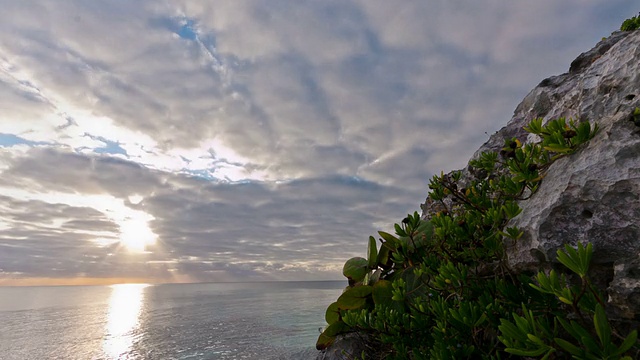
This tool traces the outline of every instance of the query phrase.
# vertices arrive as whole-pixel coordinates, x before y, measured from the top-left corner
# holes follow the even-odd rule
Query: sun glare
[[[150,285],[147,284],[120,284],[111,286],[112,291],[109,303],[109,310],[103,345],[103,349],[111,358],[118,359],[127,358],[126,355],[131,349],[139,336],[140,316],[142,310],[144,306],[144,289]]]
[[[87,229],[82,233],[94,235],[93,242],[98,246],[104,247],[118,241],[128,252],[137,253],[148,251],[148,247],[155,244],[158,236],[152,230],[148,224],[155,219],[152,215],[142,210],[134,209],[127,205],[123,199],[108,195],[71,194],[58,192],[40,193],[34,193],[21,189],[0,187],[0,193],[5,193],[12,197],[28,200],[37,200],[52,204],[64,204],[76,207],[88,207],[98,210],[119,226],[119,233]],[[133,204],[139,204],[143,199],[141,195],[133,194],[127,199]],[[0,229],[6,223],[0,217]],[[59,227],[63,223],[54,225]]]
[[[120,223],[120,244],[124,246],[128,251],[135,252],[144,252],[149,245],[154,245],[156,242],[157,235],[151,230],[148,224],[148,219],[139,217],[137,218],[130,218],[126,219]]]

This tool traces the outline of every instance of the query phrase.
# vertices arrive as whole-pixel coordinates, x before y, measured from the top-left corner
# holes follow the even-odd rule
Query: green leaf
[[[372,287],[367,285],[363,285],[350,288],[346,291],[338,298],[337,303],[339,308],[343,310],[353,310],[363,308],[366,303],[367,299],[372,292]]]
[[[511,202],[507,202],[502,206],[503,212],[504,212],[506,217],[510,219],[515,217],[516,216],[521,213],[522,210],[515,201],[509,201]],[[508,228],[506,232],[516,234],[519,233],[519,232],[517,228]]]
[[[559,296],[558,299],[562,302],[568,305],[572,305],[573,303],[572,301],[565,297],[561,296]]]
[[[431,238],[433,231],[433,225],[430,221],[426,221],[422,220],[419,219],[419,222],[417,227],[415,228],[414,233],[415,235],[419,235],[423,236],[428,239]]]
[[[575,321],[571,321],[570,323],[565,320],[561,318],[557,318],[561,325],[570,335],[576,339],[576,340],[581,341],[583,337],[589,337],[589,333],[581,326],[576,322]]]
[[[577,250],[567,244],[565,245],[564,250],[558,250],[557,255],[558,261],[581,277],[586,277],[592,256],[592,245],[589,243],[586,248],[579,242]]]
[[[558,153],[565,154],[571,153],[574,150],[566,146],[557,144],[550,144],[546,146],[545,145],[544,149],[549,151]]]
[[[416,274],[415,269],[410,267],[404,270],[400,276],[404,283],[405,288],[407,297],[412,299],[416,299],[426,295],[428,288],[424,279],[424,274]]]
[[[393,289],[392,282],[387,280],[380,280],[374,284],[372,290],[372,296],[373,300],[376,305],[388,305],[392,303]]]
[[[399,239],[392,235],[383,231],[378,231],[378,234],[386,241],[390,244],[392,248],[391,250],[393,250],[397,249],[400,243]]]
[[[344,332],[350,329],[348,325],[341,321],[338,321],[328,326],[323,332],[326,335],[332,337]]]
[[[377,261],[377,266],[379,266],[386,269],[388,266],[390,250],[388,246],[385,246],[389,244],[387,243],[383,243],[380,248],[380,251],[378,252]]]
[[[581,338],[581,342],[586,348],[588,353],[590,353],[593,355],[601,355],[601,350],[597,343],[596,342],[591,336],[587,334]]]
[[[580,348],[563,339],[559,338],[555,338],[554,341],[563,349],[571,354],[575,356],[578,356],[582,354],[583,350]]]
[[[503,236],[508,237],[514,240],[518,240],[524,233],[524,232],[515,227],[508,227],[505,232],[501,232],[499,233]],[[519,211],[516,212],[508,213],[506,218],[512,218],[516,216],[519,212]]]
[[[530,328],[529,324],[525,318],[523,317],[518,316],[517,314],[513,314],[513,317],[517,327],[525,334],[529,333]]]
[[[517,327],[511,322],[504,319],[500,319],[501,323],[498,328],[501,333],[508,338],[517,340],[525,343],[528,339],[526,333],[524,333]]]
[[[617,351],[613,354],[611,355],[616,356],[618,356],[623,354],[633,347],[636,343],[638,338],[637,331],[638,330],[633,330],[625,339]]]
[[[557,251],[557,258],[561,263],[572,271],[580,276],[584,276],[581,270],[582,270],[580,264],[576,250],[567,244],[565,247],[564,251],[560,250]]]
[[[553,354],[556,350],[556,349],[552,347],[549,347],[548,350],[547,354],[540,360],[548,360],[552,353]]]
[[[578,246],[578,250],[581,261],[581,265],[585,271],[585,275],[587,273],[592,259],[593,253],[593,247],[591,243],[587,244],[586,248],[581,244],[579,242]]]
[[[325,313],[325,319],[328,324],[331,324],[338,321],[340,318],[340,310],[339,310],[337,302],[332,302],[334,303],[330,304]]]
[[[482,314],[474,324],[474,327],[478,327],[488,320],[486,313],[482,313]]]
[[[543,341],[538,337],[532,334],[527,334],[528,339],[532,342],[539,345],[545,345]]]
[[[603,308],[600,304],[596,304],[596,307],[594,317],[594,324],[597,335],[600,341],[603,346],[607,346],[610,344],[611,336],[611,329],[606,316],[605,312]]]
[[[548,276],[542,272],[539,272],[536,277],[537,282],[538,281],[539,286],[532,284],[528,284],[533,288],[541,292],[550,294],[554,294],[560,290],[560,288],[557,276],[554,270],[551,270]]]
[[[361,257],[355,257],[348,260],[343,267],[343,275],[349,279],[353,281],[358,282],[362,281],[368,272],[368,261]]]
[[[369,278],[368,282],[364,285],[372,285],[378,282],[382,273],[381,269],[376,269],[376,270],[369,274]]]
[[[318,338],[316,344],[316,349],[319,350],[324,350],[330,346],[335,340],[335,336],[331,337],[323,333],[321,333]]]
[[[542,134],[542,123],[543,119],[541,118],[536,118],[531,121],[528,126],[525,126],[524,129],[525,131],[538,135]]]
[[[371,270],[372,269],[377,267],[377,258],[378,254],[376,240],[373,236],[370,236],[369,239],[367,255],[368,253],[368,266]]]
[[[401,228],[399,224],[395,224],[394,227],[395,230],[397,235],[400,236],[407,236],[406,232]]]
[[[512,354],[517,356],[530,357],[534,357],[539,356],[545,353],[548,350],[545,348],[540,348],[532,350],[527,350],[512,348],[506,348],[505,351]]]
[[[335,339],[336,335],[346,332],[351,328],[342,321],[338,321],[328,326],[320,335],[317,341],[316,346],[316,350],[324,350],[332,344]]]

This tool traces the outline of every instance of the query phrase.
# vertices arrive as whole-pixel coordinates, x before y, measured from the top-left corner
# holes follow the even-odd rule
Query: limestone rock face
[[[535,271],[556,260],[556,252],[566,244],[591,242],[594,247],[594,260],[597,280],[609,286],[610,303],[620,316],[640,320],[640,205],[640,128],[631,121],[633,110],[640,105],[640,31],[628,33],[617,33],[591,51],[580,56],[573,64],[570,73],[542,83],[528,95],[523,104],[528,100],[532,102],[532,106],[519,106],[512,121],[542,116],[546,120],[562,117],[589,120],[599,125],[601,131],[585,147],[571,156],[559,160],[551,166],[537,193],[529,200],[521,204],[524,211],[507,226],[516,226],[525,232],[523,238],[508,250],[509,262],[513,269]]]
[[[524,233],[523,237],[507,251],[510,266],[518,272],[533,272],[557,266],[556,251],[566,244],[592,243],[594,247],[593,267],[596,281],[607,287],[613,315],[622,320],[640,321],[640,127],[633,122],[631,115],[636,107],[640,107],[640,31],[617,32],[574,60],[568,73],[544,80],[526,96],[507,125],[491,137],[473,156],[478,157],[482,151],[499,151],[506,138],[518,137],[521,141],[532,141],[522,127],[532,119],[541,117],[546,121],[562,117],[567,119],[586,120],[599,125],[600,131],[593,139],[571,156],[560,159],[551,165],[538,191],[529,200],[521,202],[522,212],[506,226],[518,226]],[[435,205],[428,203],[422,206],[426,217]],[[465,169],[462,175],[468,178],[472,175]]]

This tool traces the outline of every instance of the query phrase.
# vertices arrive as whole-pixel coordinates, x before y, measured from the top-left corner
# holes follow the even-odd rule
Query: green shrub
[[[572,357],[578,359],[633,359],[629,356],[624,356],[632,347],[637,346],[637,330],[633,330],[626,338],[614,341],[613,331],[605,313],[605,298],[601,292],[591,284],[587,275],[592,255],[592,247],[590,243],[585,247],[579,244],[577,250],[566,244],[564,251],[557,251],[558,260],[580,278],[580,284],[576,286],[569,286],[565,276],[559,276],[553,270],[548,274],[541,272],[537,275],[537,285],[530,285],[540,292],[554,295],[568,309],[562,312],[536,315],[523,304],[521,313],[523,317],[514,312],[512,320],[501,319],[499,340],[506,346],[505,352],[519,356],[535,357],[542,356],[545,360],[555,354],[561,357]],[[618,347],[615,342],[621,343]]]
[[[423,220],[416,211],[395,225],[395,235],[380,231],[378,240],[369,237],[367,258],[354,258],[347,261],[343,272],[350,284],[338,299],[328,307],[326,315],[328,326],[318,339],[317,349],[325,349],[340,334],[352,331],[367,333],[379,342],[381,350],[380,358],[403,359],[503,359],[520,356],[550,358],[618,358],[639,348],[635,331],[623,339],[613,340],[614,331],[605,316],[603,297],[590,282],[587,273],[592,247],[579,245],[577,250],[569,247],[559,254],[558,260],[579,277],[580,282],[577,286],[555,272],[515,276],[506,264],[504,243],[518,241],[522,234],[518,228],[505,228],[508,221],[520,213],[518,202],[528,199],[537,189],[551,162],[570,154],[597,133],[597,126],[558,119],[542,125],[542,119],[535,119],[524,129],[539,136],[540,142],[524,144],[518,139],[507,139],[501,152],[485,152],[469,163],[474,179],[463,179],[460,172],[435,176],[431,180],[428,201],[438,204],[440,210]]]
[[[640,13],[639,15],[625,20],[622,24],[620,30],[625,31],[630,31],[635,30],[640,28]]]

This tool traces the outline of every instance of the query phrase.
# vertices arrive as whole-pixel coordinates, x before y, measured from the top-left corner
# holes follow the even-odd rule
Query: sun
[[[119,241],[122,246],[130,252],[139,253],[145,252],[147,247],[156,243],[157,236],[150,228],[147,219],[141,218],[133,218],[129,217],[120,223],[120,234]]]

